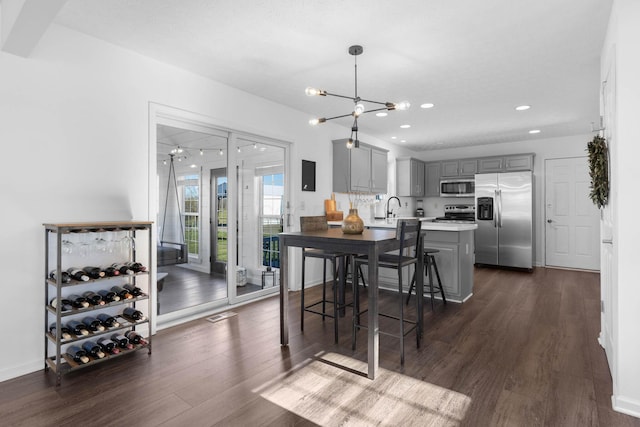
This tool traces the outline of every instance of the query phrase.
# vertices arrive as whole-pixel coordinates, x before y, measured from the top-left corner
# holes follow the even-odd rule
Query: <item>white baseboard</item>
[[[40,370],[44,371],[44,359],[39,359],[8,368],[0,369],[0,382],[1,382],[16,378],[20,376],[32,373]]]
[[[640,400],[625,397],[621,396],[612,395],[612,406],[615,411],[629,415],[635,417],[640,418]]]

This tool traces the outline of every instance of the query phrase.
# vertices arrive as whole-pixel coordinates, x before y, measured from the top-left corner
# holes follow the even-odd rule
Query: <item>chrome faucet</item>
[[[392,214],[392,211],[389,210],[389,203],[392,199],[396,199],[400,208],[403,207],[399,198],[395,196],[391,196],[393,197],[389,197],[386,203],[386,216],[387,220]]]

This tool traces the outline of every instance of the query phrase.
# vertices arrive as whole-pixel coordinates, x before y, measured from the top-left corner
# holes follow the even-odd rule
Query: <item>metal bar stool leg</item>
[[[435,263],[435,258],[432,254],[431,257],[433,257],[433,267],[435,271],[440,293],[442,297],[444,305],[448,304],[447,303],[442,283],[437,266],[436,261]]]
[[[434,293],[433,281],[432,260],[433,262],[431,254],[426,256],[425,269],[429,271],[428,272],[429,283],[429,287],[431,302],[432,311],[436,310],[435,309],[434,298],[435,300]]]

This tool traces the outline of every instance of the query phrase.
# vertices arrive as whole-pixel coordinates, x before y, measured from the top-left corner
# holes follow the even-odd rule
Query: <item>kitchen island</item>
[[[444,223],[432,222],[432,218],[420,218],[422,222],[421,228],[424,233],[424,247],[438,250],[440,252],[434,254],[446,296],[448,301],[462,303],[472,296],[473,290],[474,238],[474,231],[478,226],[474,223]],[[394,290],[397,285],[397,274],[394,270],[380,269],[379,276],[380,288]],[[366,228],[396,229],[399,218],[390,219],[363,219]],[[330,221],[329,226],[342,226],[340,221]],[[410,276],[403,285],[408,292],[410,281]],[[429,283],[425,282],[425,291]]]

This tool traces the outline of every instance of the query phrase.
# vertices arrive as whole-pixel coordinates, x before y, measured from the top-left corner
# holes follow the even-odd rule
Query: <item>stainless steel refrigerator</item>
[[[475,233],[475,263],[483,264],[528,269],[532,269],[533,257],[533,224],[532,220],[533,208],[532,173],[528,171],[518,172],[475,174],[475,187],[476,221],[478,227]]]

